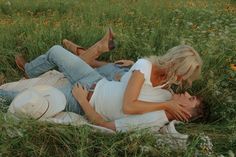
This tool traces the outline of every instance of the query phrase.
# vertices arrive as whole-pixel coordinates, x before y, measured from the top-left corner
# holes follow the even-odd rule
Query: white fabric
[[[115,120],[116,131],[126,132],[132,130],[142,129],[147,128],[152,128],[154,127],[157,131],[167,123],[168,123],[168,119],[166,116],[165,111],[161,110],[162,111],[156,111],[147,113],[140,115],[130,115],[126,117],[119,119]]]
[[[184,123],[179,121],[174,120],[172,121],[167,125],[165,125],[165,126],[161,128],[160,132],[164,134],[168,134],[175,138],[181,139],[185,140],[188,139],[188,135],[179,133],[175,128],[175,124],[177,124]]]
[[[29,116],[36,119],[41,118],[46,118],[51,117],[60,112],[64,110],[66,106],[66,99],[64,94],[59,90],[51,86],[47,85],[39,85],[28,89],[18,94],[10,104],[8,112],[14,113],[16,115],[21,117],[22,116]]]
[[[50,85],[54,87],[59,87],[64,85],[69,82],[68,81],[65,76],[61,73],[55,70],[51,70],[53,71],[49,71],[40,76],[36,78],[28,79],[24,79],[14,82],[4,84],[0,86],[0,89],[2,89],[10,91],[22,91],[31,87],[33,87],[39,85]]]
[[[136,61],[134,65],[130,68],[130,70],[121,77],[120,81],[125,83],[127,84],[131,76],[133,71],[135,70],[139,70],[140,72],[144,74],[144,78],[145,80],[144,84],[147,84],[152,85],[151,81],[150,80],[152,67],[152,63],[149,61],[145,59],[140,59]]]
[[[68,125],[78,126],[87,125],[100,132],[109,133],[115,133],[114,131],[103,127],[94,125],[89,123],[83,116],[76,114],[72,112],[61,112],[54,116],[55,117],[45,119],[41,119],[41,121],[45,121],[53,123]]]
[[[152,64],[151,62],[145,59],[139,59],[131,68],[126,74],[125,73],[121,79],[121,82],[123,82],[126,84],[127,84],[131,76],[133,71],[135,70],[139,71],[144,74],[144,80],[145,78],[143,85],[141,89],[140,94],[138,99],[142,101],[155,102],[164,102],[171,99],[172,96],[170,92],[164,89],[162,89],[166,84],[159,86],[153,87],[151,81],[150,77],[151,79]]]
[[[170,92],[164,89],[161,89],[162,86],[159,86],[153,87],[151,82],[150,79],[152,67],[152,63],[145,59],[140,59],[130,68],[129,72],[125,73],[120,82],[114,81],[109,81],[105,79],[102,79],[102,80],[98,82],[92,97],[90,101],[90,104],[94,107],[97,112],[107,120],[114,120],[122,118],[128,116],[123,113],[122,109],[123,99],[124,93],[128,82],[134,70],[139,70],[142,74],[143,72],[145,80],[140,92],[138,99],[139,100],[150,102],[164,102],[171,99],[172,96]]]
[[[50,118],[44,119],[40,119],[41,121],[45,121],[54,123],[65,124],[69,124],[77,126],[83,125],[87,123],[88,123],[86,119],[82,116],[79,115],[72,112],[61,112],[59,113],[54,116]]]
[[[166,145],[167,144],[173,148],[173,149],[177,150],[182,149],[186,149],[187,147],[187,141],[189,136],[186,134],[179,133],[175,128],[175,124],[177,124],[182,123],[182,122],[174,120],[172,121],[166,125],[162,127],[162,128],[158,131],[164,135],[166,135],[168,136],[163,138],[165,138]]]
[[[125,88],[124,84],[120,82],[116,81],[109,81],[105,79],[103,79],[97,83],[95,90],[92,97],[90,101],[90,104],[94,107],[95,111],[99,113],[104,119],[111,121],[118,119],[125,116],[122,111],[123,93],[124,95]]]

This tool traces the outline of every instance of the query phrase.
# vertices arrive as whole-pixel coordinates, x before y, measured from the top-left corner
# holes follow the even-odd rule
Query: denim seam
[[[27,72],[25,69],[25,72],[27,75],[28,76],[31,78],[36,77],[40,75],[40,74],[36,76],[34,76],[32,77],[32,73],[30,71],[33,71],[30,69],[34,69],[35,67],[39,67],[44,64],[46,63],[39,63],[41,64],[37,64],[37,65],[33,67],[31,66],[29,71],[28,68],[26,69],[30,72]]]
[[[60,66],[61,70],[59,71],[64,71],[62,72],[66,74],[65,78],[66,76],[69,80],[71,84],[74,84],[75,80],[73,79],[72,78],[70,75],[69,76],[67,72],[66,72],[64,67],[62,66]],[[47,59],[55,65],[56,65],[58,64],[55,64],[55,63],[51,57],[51,52],[52,52],[51,50],[47,56]],[[56,67],[60,68],[58,66]],[[72,81],[74,82],[71,82]]]

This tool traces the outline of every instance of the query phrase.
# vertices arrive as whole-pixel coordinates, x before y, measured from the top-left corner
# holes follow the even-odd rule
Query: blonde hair
[[[179,45],[168,50],[166,54],[162,56],[151,56],[147,58],[146,59],[161,68],[167,69],[167,76],[166,81],[170,84],[182,85],[182,80],[185,80],[185,83],[188,83],[191,87],[192,81],[193,81],[200,78],[201,71],[202,65],[202,60],[198,53],[191,46],[185,45]],[[178,79],[178,77],[181,77],[181,80]]]

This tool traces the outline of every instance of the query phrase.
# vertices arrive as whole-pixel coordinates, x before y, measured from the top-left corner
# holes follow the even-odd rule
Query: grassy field
[[[160,55],[166,52],[169,48],[181,44],[188,44],[194,47],[202,56],[204,63],[202,78],[194,83],[189,93],[202,95],[210,109],[210,117],[204,121],[185,124],[178,127],[181,131],[191,135],[187,150],[173,150],[165,145],[157,145],[155,135],[143,131],[112,135],[106,135],[92,131],[91,128],[56,125],[35,122],[30,120],[15,122],[5,118],[6,103],[1,103],[0,120],[0,156],[127,156],[205,156],[209,155],[214,156],[221,154],[228,156],[236,151],[236,71],[231,68],[230,64],[236,64],[236,2],[228,0],[165,0],[82,0],[78,1],[70,0],[0,0],[0,74],[5,76],[7,82],[18,80],[22,75],[14,63],[14,55],[19,52],[25,54],[28,60],[32,59],[46,51],[55,44],[61,44],[62,39],[67,38],[85,47],[90,46],[102,37],[108,27],[112,27],[116,35],[117,48],[113,51],[102,56],[101,60],[113,61],[118,59],[127,58],[135,60],[141,57],[153,54]],[[213,148],[204,140],[207,135],[213,143]]]

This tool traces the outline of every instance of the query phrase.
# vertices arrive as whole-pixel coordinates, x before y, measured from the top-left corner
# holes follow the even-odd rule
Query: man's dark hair
[[[199,104],[192,109],[192,116],[189,121],[192,121],[190,122],[195,121],[193,122],[198,121],[207,122],[209,119],[210,115],[210,111],[209,104],[205,101],[204,100],[201,96],[196,96],[196,97],[200,102]]]

